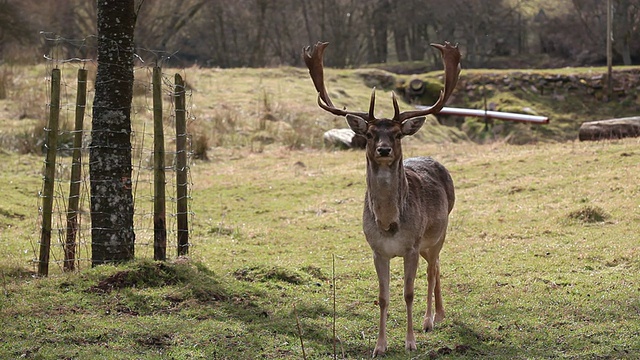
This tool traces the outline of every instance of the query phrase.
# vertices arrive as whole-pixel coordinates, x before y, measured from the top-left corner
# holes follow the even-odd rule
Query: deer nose
[[[376,149],[378,154],[382,157],[386,157],[390,155],[392,149],[389,147],[379,147]]]

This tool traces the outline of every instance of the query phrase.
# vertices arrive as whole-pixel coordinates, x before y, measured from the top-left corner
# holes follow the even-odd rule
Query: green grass
[[[322,149],[322,131],[332,127],[344,127],[344,121],[317,109],[314,91],[306,70],[290,68],[271,69],[181,70],[193,92],[190,98],[191,131],[208,143],[208,160],[192,163],[191,257],[160,264],[150,261],[149,230],[141,230],[136,250],[139,260],[129,264],[89,269],[85,259],[79,273],[63,274],[58,261],[51,264],[49,279],[33,277],[39,237],[38,193],[42,186],[43,156],[23,142],[38,134],[47,100],[42,79],[45,68],[9,68],[7,98],[0,100],[0,187],[3,191],[0,211],[0,358],[67,358],[148,359],[303,359],[298,320],[307,359],[323,359],[333,357],[334,280],[335,284],[337,358],[369,359],[377,332],[377,283],[371,256],[360,227],[365,184],[365,158],[361,151],[334,152]],[[400,260],[393,260],[388,359],[541,359],[635,359],[640,357],[640,182],[639,140],[553,143],[548,139],[571,139],[580,121],[620,114],[637,107],[567,98],[563,103],[516,92],[494,94],[504,105],[532,106],[552,114],[552,124],[542,127],[502,125],[509,139],[534,139],[538,144],[512,146],[501,136],[485,145],[471,144],[459,128],[439,126],[432,120],[415,136],[404,140],[405,156],[431,155],[449,167],[456,185],[457,199],[441,261],[442,283],[447,317],[431,334],[417,333],[418,352],[404,352],[405,318]],[[366,108],[371,90],[362,71],[327,69],[327,85],[335,104],[353,109]],[[150,107],[143,80],[134,99],[134,128],[142,133]],[[426,291],[425,264],[416,285],[415,325],[420,325]],[[393,112],[388,91],[378,90],[378,114],[387,116]],[[148,211],[148,182],[138,185],[137,211]],[[65,80],[65,104],[76,95],[72,80]],[[63,105],[62,122],[72,119],[72,107]],[[466,123],[473,135],[484,125]],[[67,183],[55,185],[64,194]],[[68,176],[68,164],[58,175]],[[73,74],[71,65],[62,71]],[[59,242],[53,242],[59,257]]]
[[[306,69],[289,67],[261,69],[211,69],[194,67],[187,69],[163,69],[163,94],[168,95],[175,72],[182,74],[190,91],[187,100],[190,132],[195,134],[193,148],[203,158],[208,147],[234,148],[249,147],[258,152],[271,143],[281,144],[291,149],[323,149],[323,134],[327,129],[345,127],[345,120],[318,109],[316,92]],[[569,76],[591,83],[593,78],[606,73],[606,68],[570,68],[543,70],[505,70],[463,69],[459,85],[448,106],[483,108],[485,103],[494,103],[497,110],[521,113],[527,108],[540,115],[549,116],[552,121],[546,125],[530,125],[497,121],[487,132],[482,119],[468,118],[457,126],[421,133],[421,140],[432,144],[469,138],[475,142],[507,141],[514,144],[574,140],[581,122],[615,117],[636,116],[640,107],[637,86],[633,82],[637,74],[622,82],[628,90],[626,96],[603,102],[604,90],[584,87],[573,88],[557,87],[553,81],[542,87],[536,82],[522,82],[522,78]],[[43,122],[47,115],[49,83],[44,81],[51,69],[51,63],[44,66],[23,67],[5,65],[0,68],[7,98],[0,100],[0,118],[6,126],[0,126],[0,143],[3,149],[25,153],[37,153],[41,147]],[[410,79],[419,78],[433,86],[441,86],[442,71],[411,75],[397,75],[377,69],[328,69],[324,73],[329,94],[336,106],[356,111],[367,111],[372,86],[377,88],[376,117],[390,117],[393,113],[391,90],[400,94]],[[136,76],[133,104],[133,128],[139,134],[151,129],[151,69],[147,67],[135,68]],[[74,121],[77,64],[62,64],[62,87],[61,126],[69,130]],[[89,71],[88,116],[92,102],[95,66],[86,64]],[[169,118],[172,108],[169,95],[164,100],[167,127],[173,122]],[[636,67],[614,67],[615,73],[634,72]],[[410,110],[413,106],[400,100],[400,110]],[[504,78],[510,78],[514,86],[511,90],[504,83]],[[535,91],[531,89],[531,84],[540,87]],[[91,128],[88,119],[84,128]]]
[[[0,249],[4,255],[0,263],[0,358],[138,358],[299,359],[303,357],[296,320],[300,322],[307,359],[329,359],[333,353],[333,264],[335,260],[337,358],[364,359],[371,355],[377,330],[377,283],[369,249],[362,234],[360,221],[364,188],[364,156],[363,152],[291,151],[273,144],[257,154],[249,149],[219,148],[210,153],[211,161],[194,163],[192,243],[190,259],[158,264],[145,259],[117,267],[106,266],[65,275],[54,265],[50,278],[34,279],[29,271],[38,227],[34,214],[42,159],[30,155],[0,154],[0,184],[6,193],[0,208]],[[513,146],[502,143],[487,145],[456,144],[426,145],[414,140],[405,142],[405,156],[432,155],[449,167],[456,185],[457,201],[451,219],[448,239],[441,256],[442,285],[447,318],[430,333],[417,333],[418,350],[409,354],[404,351],[405,318],[400,260],[393,260],[388,359],[475,358],[516,359],[562,358],[571,359],[634,359],[640,357],[640,201],[638,139],[620,141]],[[416,285],[416,325],[420,324],[426,291],[425,264]]]

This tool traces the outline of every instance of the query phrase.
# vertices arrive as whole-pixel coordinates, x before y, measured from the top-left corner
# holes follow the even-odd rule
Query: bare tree
[[[116,3],[106,0],[98,0],[97,24],[98,34],[98,65],[93,106],[92,137],[90,148],[90,171],[92,239],[92,265],[96,265],[133,259],[135,236],[133,225],[133,214],[131,148],[131,107],[133,84],[134,29],[136,20],[134,0],[121,0]]]
[[[409,61],[409,55],[407,47],[407,42],[409,35],[410,22],[413,17],[406,17],[406,13],[413,4],[405,1],[395,0],[393,3],[393,10],[394,18],[393,26],[394,40],[397,56],[399,61]]]
[[[145,0],[145,10],[140,16],[135,34],[138,53],[144,60],[171,57],[171,66],[187,66],[195,63],[205,66],[234,67],[250,67],[288,65],[301,66],[297,53],[300,46],[320,40],[333,42],[336,51],[327,54],[326,64],[333,67],[359,66],[365,63],[381,63],[395,57],[399,60],[426,61],[434,65],[439,64],[439,54],[426,46],[431,42],[447,40],[460,43],[466,67],[493,66],[495,57],[501,57],[508,62],[512,55],[543,52],[554,57],[557,64],[570,65],[597,64],[602,61],[605,36],[605,0],[447,0],[312,0],[187,0],[176,2]],[[36,0],[0,0],[0,51],[14,58],[34,54],[51,53],[55,45],[60,57],[95,57],[93,53],[77,53],[78,49],[94,49],[93,45],[75,42],[48,42],[35,51],[32,44],[38,40],[36,29],[62,36],[66,39],[93,39],[97,2],[82,0],[56,2]],[[636,34],[640,21],[640,0],[614,0],[614,57],[617,62],[631,63],[640,57],[640,42]],[[548,20],[543,22],[535,16],[540,13],[546,14]]]
[[[391,4],[389,0],[380,0],[382,1],[375,2],[371,8],[370,20],[371,28],[372,28],[369,32],[369,54],[368,61],[372,63],[383,63],[387,61],[388,51],[388,45],[387,38],[389,30],[389,26],[392,21],[389,15],[391,11]]]
[[[634,35],[636,35],[639,27],[640,27],[640,0],[615,0],[614,3],[613,15],[614,19],[613,25],[614,37],[614,44],[616,51],[621,54],[622,62],[626,65],[632,65],[633,39]]]
[[[31,16],[41,20],[46,19],[46,27],[38,26],[44,35],[45,41],[40,49],[43,53],[52,54],[58,58],[70,58],[74,57],[91,58],[96,58],[94,38],[96,31],[97,3],[93,1],[75,0],[70,0],[62,2],[33,2],[27,1],[21,5]]]
[[[0,1],[0,58],[5,58],[6,54],[5,54],[8,43],[13,41],[22,44],[33,43],[33,37],[30,36],[31,30],[31,25],[27,22],[23,21],[20,7],[14,3],[4,1]]]
[[[192,31],[201,25],[195,20],[201,17],[200,12],[209,1],[203,0],[187,0],[179,2],[168,2],[156,0],[145,0],[145,11],[140,13],[135,32],[136,44],[139,56],[146,60],[163,60],[177,51],[184,52],[185,57],[192,61],[191,50],[186,50],[184,44],[189,41]],[[178,60],[183,60],[181,55]]]
[[[607,1],[587,0],[572,0],[574,14],[565,18],[555,19],[553,28],[549,29],[546,38],[553,44],[553,48],[559,56],[570,56],[578,60],[580,64],[590,64],[603,62],[605,57],[607,30]],[[632,65],[634,53],[639,56],[640,46],[635,35],[640,24],[640,0],[613,0],[613,40],[614,60],[628,65]],[[572,30],[568,25],[573,18],[577,18],[580,23],[574,25]],[[564,31],[558,31],[558,27],[563,27]],[[576,27],[581,31],[575,31]]]
[[[391,13],[393,18],[392,27],[395,47],[399,61],[416,61],[423,60],[425,55],[429,37],[428,30],[435,23],[436,12],[432,12],[437,3],[432,5],[423,1],[413,0],[402,1],[398,0],[393,0],[393,9]],[[441,41],[446,39],[436,39]]]

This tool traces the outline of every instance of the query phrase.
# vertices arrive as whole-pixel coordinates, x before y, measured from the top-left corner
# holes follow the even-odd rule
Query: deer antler
[[[427,109],[421,110],[407,111],[400,113],[396,98],[393,95],[393,102],[395,113],[393,120],[401,123],[405,120],[416,117],[436,113],[440,111],[445,104],[455,87],[457,82],[460,71],[460,61],[461,55],[457,46],[452,46],[448,41],[444,45],[438,44],[432,44],[430,45],[440,50],[444,65],[444,74],[445,78],[444,83],[444,88],[441,92],[439,98],[435,104]]]
[[[303,49],[303,58],[307,67],[308,67],[311,78],[318,93],[318,105],[323,109],[337,116],[345,116],[349,114],[360,116],[368,122],[376,119],[373,115],[375,100],[375,92],[372,92],[369,111],[368,113],[347,111],[346,109],[340,109],[335,107],[329,97],[324,84],[323,61],[323,53],[329,42],[317,42],[312,49],[308,46]]]
[[[348,111],[345,109],[336,108],[329,97],[324,84],[323,59],[324,50],[328,46],[329,42],[318,42],[313,46],[312,50],[310,46],[303,48],[303,58],[307,67],[308,67],[311,78],[318,93],[318,105],[323,109],[337,116],[345,116],[349,114],[360,116],[368,122],[373,122],[377,120],[374,115],[375,97],[375,88],[373,89],[368,113]],[[407,111],[400,113],[396,97],[392,95],[395,114],[392,120],[401,123],[405,120],[416,117],[435,113],[439,112],[445,104],[455,87],[457,82],[460,70],[460,61],[461,55],[457,46],[452,46],[448,41],[444,45],[438,44],[432,44],[430,45],[440,50],[443,58],[445,77],[444,88],[441,92],[438,101],[432,106],[423,110]]]

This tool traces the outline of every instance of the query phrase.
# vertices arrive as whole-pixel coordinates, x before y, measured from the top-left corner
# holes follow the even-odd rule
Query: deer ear
[[[404,121],[401,126],[402,126],[402,134],[406,136],[412,135],[416,133],[423,125],[425,121],[426,117],[414,117],[416,118],[411,118]]]
[[[363,136],[366,134],[368,126],[367,123],[362,117],[350,114],[347,114],[346,117],[347,122],[349,126],[357,135],[361,135]]]

